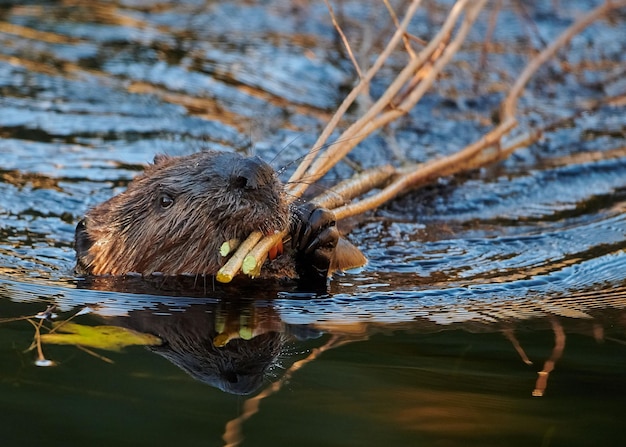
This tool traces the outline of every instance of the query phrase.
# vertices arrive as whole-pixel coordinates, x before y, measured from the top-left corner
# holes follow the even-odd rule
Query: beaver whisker
[[[362,136],[356,135],[354,136],[335,140],[335,141],[326,143],[310,149],[307,153],[290,161],[282,167],[276,169],[277,174],[281,176],[285,171],[296,163],[300,163],[309,153],[317,153],[334,145],[338,144],[354,139],[360,139]],[[290,145],[300,137],[300,135],[298,135],[280,150],[272,159],[269,163],[271,165],[282,152]]]

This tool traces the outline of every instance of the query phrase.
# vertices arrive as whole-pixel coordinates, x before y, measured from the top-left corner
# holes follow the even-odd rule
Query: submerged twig
[[[86,346],[79,345],[75,345],[76,347],[77,348],[94,357],[107,363],[114,364],[115,362],[111,359],[92,350],[85,347]]]
[[[532,393],[532,396],[537,397],[542,397],[544,394],[547,387],[547,383],[550,373],[554,370],[556,363],[562,356],[565,346],[566,336],[562,326],[554,317],[551,321],[555,337],[555,344],[549,359],[545,361],[543,369],[538,372],[538,379],[537,377],[535,388]]]
[[[522,360],[526,365],[531,365],[534,363],[529,359],[512,329],[504,329],[502,332],[505,337],[511,342],[514,348]]]
[[[41,338],[41,334],[40,330],[43,325],[43,319],[41,319],[36,323],[31,319],[27,319],[28,322],[32,324],[35,329],[35,333],[33,343],[28,349],[29,350],[36,346],[37,354],[37,358],[34,365],[45,367],[50,366],[54,366],[55,362],[52,361],[45,358],[42,347]]]

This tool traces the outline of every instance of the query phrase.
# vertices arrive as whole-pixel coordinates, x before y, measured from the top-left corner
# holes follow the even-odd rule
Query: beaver
[[[205,150],[184,156],[157,155],[143,173],[130,182],[126,190],[89,210],[77,226],[75,234],[76,272],[80,275],[126,275],[134,273],[144,275],[215,275],[224,262],[218,250],[223,242],[232,239],[244,239],[255,230],[267,235],[289,228],[291,236],[291,248],[261,270],[261,275],[267,278],[287,277],[307,282],[325,283],[338,246],[347,247],[346,243],[338,243],[340,239],[333,213],[310,202],[288,205],[285,189],[274,169],[258,157],[246,157],[234,152]]]

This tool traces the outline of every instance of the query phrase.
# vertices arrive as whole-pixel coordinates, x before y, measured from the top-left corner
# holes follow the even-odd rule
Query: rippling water
[[[306,295],[264,284],[215,287],[210,279],[192,293],[181,293],[180,284],[146,284],[136,279],[87,281],[74,276],[73,228],[87,209],[119,192],[158,153],[183,154],[207,148],[259,154],[287,177],[355,79],[354,70],[337,40],[324,3],[292,2],[125,1],[3,3],[0,7],[0,379],[5,445],[101,443],[123,445],[203,444],[208,445],[566,445],[621,444],[626,440],[620,425],[626,391],[626,312],[626,143],[624,10],[586,30],[537,75],[519,104],[521,130],[551,123],[542,140],[499,164],[416,190],[350,224],[350,237],[370,259],[365,269],[333,278],[327,296]],[[482,54],[490,13],[483,13],[467,43],[441,79],[409,116],[356,148],[350,160],[362,166],[427,160],[460,149],[490,129],[499,103],[528,57],[598,2],[582,1],[531,5],[502,3],[489,53]],[[361,63],[391,28],[378,2],[343,2],[337,5]],[[410,30],[421,39],[432,36],[447,13],[450,2],[429,2],[415,19]],[[78,331],[78,340],[65,335],[68,346],[45,340],[41,354],[31,345],[35,332],[71,317],[71,322],[51,332]],[[133,331],[158,335],[163,344],[145,347],[129,346]],[[348,164],[340,164],[329,174],[330,181],[352,175]],[[387,71],[372,83],[371,95],[378,95],[391,74]],[[38,369],[44,358],[57,366]],[[391,65],[402,66],[401,55]]]

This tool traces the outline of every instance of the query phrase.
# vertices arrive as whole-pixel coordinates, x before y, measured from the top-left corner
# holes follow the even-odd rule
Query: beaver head
[[[289,223],[289,208],[284,196],[284,190],[274,169],[257,157],[247,158],[235,153],[215,151],[204,151],[181,157],[157,156],[152,165],[130,183],[126,191],[91,209],[76,228],[77,272],[84,274],[104,274],[121,275],[132,272],[147,274],[159,272],[169,275],[192,274],[215,274],[221,264],[219,248],[224,241],[235,238],[243,239],[254,230],[267,234],[285,229]]]

